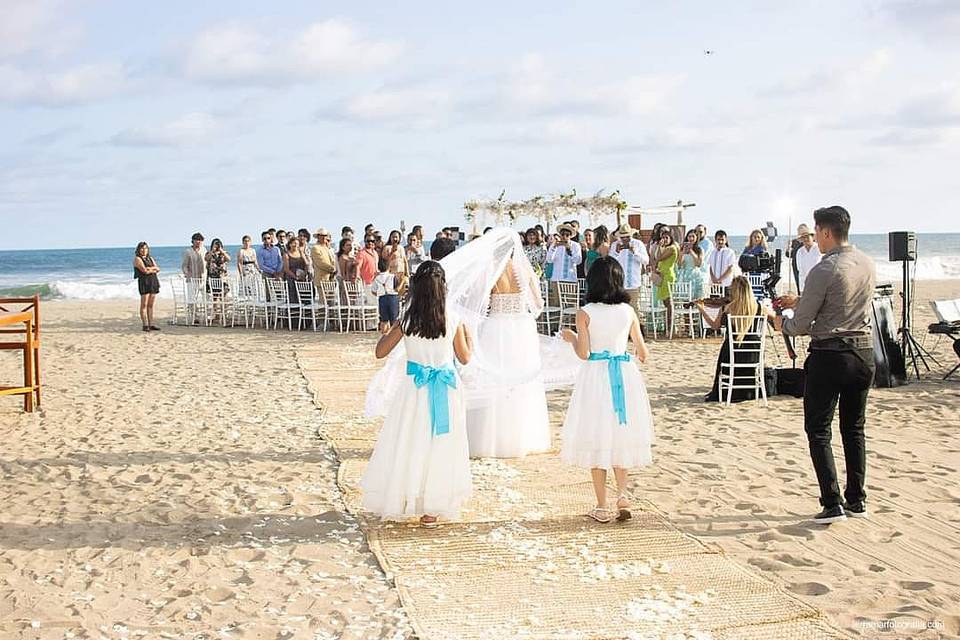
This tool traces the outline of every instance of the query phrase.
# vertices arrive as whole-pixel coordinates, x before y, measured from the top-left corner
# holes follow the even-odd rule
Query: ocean
[[[79,299],[84,300],[137,299],[138,294],[132,266],[133,251],[132,247],[58,250],[0,250],[0,296],[31,295],[37,291],[45,299]],[[918,260],[910,267],[916,280],[960,279],[960,233],[918,234]],[[876,260],[879,282],[899,283],[902,278],[902,264],[888,262],[888,238],[886,234],[860,234],[851,236],[851,242]],[[185,247],[151,247],[152,254],[161,269],[161,298],[171,294],[166,279],[179,270],[180,259]],[[732,236],[730,245],[738,250],[745,245],[746,237]],[[238,246],[227,246],[231,256],[235,256]],[[779,238],[772,247],[783,246]]]

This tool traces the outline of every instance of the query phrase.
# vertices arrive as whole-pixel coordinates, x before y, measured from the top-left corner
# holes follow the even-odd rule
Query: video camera
[[[776,286],[781,278],[782,249],[776,249],[773,256],[767,253],[752,255],[746,254],[739,257],[738,265],[743,273],[764,273],[768,275],[762,283],[763,290],[771,300],[777,299]]]
[[[760,254],[745,254],[740,256],[738,264],[742,272],[763,273],[776,272],[778,259],[768,253],[762,253]]]

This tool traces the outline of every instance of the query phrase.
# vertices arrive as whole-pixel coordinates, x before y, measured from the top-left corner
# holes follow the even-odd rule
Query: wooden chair
[[[41,406],[40,344],[40,323],[39,294],[32,297],[16,298],[0,298],[0,350],[23,350],[23,387],[0,386],[0,395],[24,395],[24,412],[32,412]],[[7,341],[6,336],[19,336],[23,338]]]

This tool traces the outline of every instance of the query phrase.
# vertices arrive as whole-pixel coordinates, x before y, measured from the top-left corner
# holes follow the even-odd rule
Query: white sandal
[[[605,507],[596,506],[586,515],[599,523],[610,523],[613,519],[613,512]]]

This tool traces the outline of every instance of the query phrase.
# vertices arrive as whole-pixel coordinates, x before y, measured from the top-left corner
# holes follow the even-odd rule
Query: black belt
[[[814,351],[829,351],[872,350],[873,346],[872,337],[869,335],[856,335],[852,336],[840,336],[828,338],[812,340],[809,346],[809,350]]]

